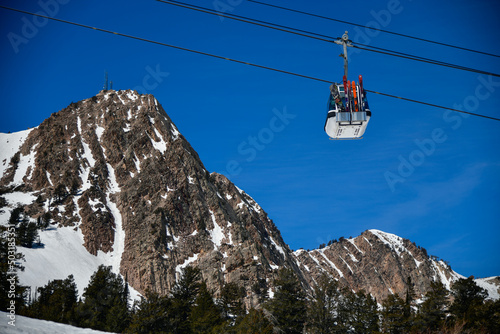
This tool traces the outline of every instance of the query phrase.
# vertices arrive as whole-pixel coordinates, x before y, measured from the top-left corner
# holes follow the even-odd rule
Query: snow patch
[[[347,241],[348,241],[362,254],[364,254],[364,252],[360,250],[357,246],[354,241],[354,239],[347,239]]]
[[[344,277],[343,273],[339,270],[333,262],[329,259],[328,258],[324,253],[324,249],[320,249],[322,250],[318,250],[318,251],[326,261],[332,268],[336,270],[340,277]]]
[[[121,102],[121,103],[125,105],[127,103],[121,98],[120,94],[117,94],[117,96]]]
[[[273,299],[274,297],[274,292],[271,287],[268,289],[268,295],[270,299]]]
[[[58,323],[50,321],[35,319],[23,316],[15,315],[15,326],[9,325],[9,314],[0,310],[0,316],[2,320],[0,323],[0,333],[7,334],[32,333],[43,334],[91,334],[110,333],[91,329],[75,327],[65,324]]]
[[[107,204],[114,218],[115,226],[115,231],[113,247],[113,251],[109,253],[110,259],[110,264],[112,267],[114,272],[118,274],[120,273],[120,265],[124,249],[125,241],[125,232],[123,229],[122,220],[122,216],[120,212],[115,203],[111,201],[110,195],[119,192],[120,188],[116,180],[115,172],[112,166],[108,162],[107,167],[109,174],[109,190],[106,194]]]
[[[188,265],[194,262],[198,259],[198,255],[200,254],[195,254],[186,260],[185,259],[184,263],[176,266],[176,273],[178,273],[177,278],[177,280],[180,279],[180,278],[182,274],[182,269],[186,268]]]
[[[101,141],[101,138],[103,134],[105,129],[103,127],[97,126],[95,132],[98,138],[99,142]]]
[[[349,264],[340,256],[339,256],[340,258],[348,268],[349,269],[352,274],[353,272],[353,271]]]
[[[84,149],[84,154],[82,158],[87,160],[87,162],[91,168],[93,168],[96,162],[94,158],[93,157],[92,152],[89,146],[84,140],[82,136],[81,137],[81,142]],[[81,121],[80,117],[78,117],[77,122],[78,128],[80,135],[82,134]],[[86,180],[86,177],[85,179],[82,180]]]
[[[11,193],[6,193],[2,195],[6,200],[10,206],[27,205],[31,204],[35,201],[37,197],[33,193],[17,192],[13,192]],[[0,221],[1,224],[4,221]]]
[[[284,257],[286,257],[286,255],[282,247],[278,245],[272,237],[270,237],[271,243],[274,245],[275,249],[279,251],[283,256]]]
[[[135,154],[134,152],[134,156],[133,161],[134,161],[137,172],[140,173],[141,169],[140,165],[140,161]]]
[[[365,238],[367,237],[363,237],[364,240],[372,247],[373,246],[369,241],[369,240]]]
[[[209,209],[214,227],[213,230],[209,231],[212,241],[216,247],[216,248],[220,247],[225,236],[221,227],[217,224],[214,213],[210,210]]]
[[[163,154],[165,153],[167,149],[167,145],[160,133],[159,133],[155,127],[153,127],[155,133],[159,139],[158,143],[157,141],[156,141],[148,135],[148,136],[150,139],[154,148],[159,151]]]
[[[500,299],[500,296],[499,287],[487,281],[495,279],[497,277],[491,277],[489,278],[483,278],[475,279],[476,284],[487,291],[488,295],[487,299],[497,300]]]
[[[107,212],[107,210],[103,203],[102,203],[98,200],[95,201],[89,198],[88,203],[88,204],[92,207],[93,211],[97,211],[98,209],[97,207],[100,203],[100,207],[101,211],[106,212]]]
[[[400,237],[396,235],[384,232],[383,232],[379,230],[371,229],[373,230],[369,230],[372,234],[376,235],[381,241],[388,245],[400,256],[402,251],[406,250],[403,244],[403,239]]]
[[[134,101],[138,99],[139,98],[136,92],[132,91],[133,90],[128,90],[126,94],[129,99]]]
[[[453,282],[459,278],[463,278],[463,276],[457,274],[452,271],[451,274],[452,274],[450,278],[447,278],[443,269],[443,268],[447,267],[445,263],[441,261],[437,262],[436,261],[432,261],[432,263],[433,269],[436,275],[434,276],[436,280],[442,282],[448,290],[451,290],[451,286]]]
[[[31,175],[32,169],[33,171],[36,156],[36,152],[35,149],[38,144],[32,148],[32,149],[29,154],[25,156],[21,154],[20,153],[19,161],[17,165],[17,168],[15,172],[14,178],[12,183],[17,185],[18,184],[22,184],[23,182],[23,178],[26,176],[29,178],[30,175],[27,175],[26,175],[30,166],[30,173]]]
[[[178,139],[180,134],[176,127],[171,122],[172,138],[174,141]]]
[[[0,155],[0,176],[3,176],[5,172],[8,168],[11,159],[20,148],[25,141],[28,136],[33,129],[26,130],[9,134],[4,133],[0,133],[0,148],[1,146]]]
[[[230,228],[232,226],[231,222],[228,221],[227,224],[227,226],[229,230],[228,236],[229,240],[228,243],[229,245],[233,245],[232,236],[232,234]]]

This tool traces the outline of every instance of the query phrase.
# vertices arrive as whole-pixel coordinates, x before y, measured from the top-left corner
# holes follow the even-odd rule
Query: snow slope
[[[3,175],[8,166],[11,159],[14,155],[19,149],[26,139],[29,134],[33,129],[8,134],[4,133],[0,133],[0,175]]]
[[[8,313],[0,311],[0,333],[5,334],[33,333],[40,334],[90,334],[107,333],[105,332],[89,329],[80,328],[44,320],[34,319],[17,315],[15,317],[15,326],[9,324],[10,321]]]
[[[91,276],[101,264],[106,265],[111,265],[115,262],[111,254],[107,254],[100,252],[97,257],[89,253],[83,246],[83,236],[80,231],[76,231],[68,227],[62,227],[58,228],[52,227],[44,231],[40,231],[40,238],[43,245],[41,248],[31,248],[18,247],[18,251],[24,254],[25,258],[25,262],[21,263],[26,267],[24,271],[18,273],[22,285],[30,286],[34,289],[46,285],[50,280],[59,279],[66,279],[68,275],[72,274],[77,285],[79,296],[84,292],[84,288],[87,286]],[[129,287],[132,299],[138,299],[139,295],[137,291]]]
[[[479,278],[475,279],[476,284],[487,291],[488,293],[488,299],[496,300],[500,299],[500,288],[492,282],[492,281],[496,279],[496,277],[491,277],[487,278]]]
[[[115,242],[112,252],[106,253],[100,251],[96,257],[91,254],[83,247],[83,235],[80,230],[67,227],[56,228],[52,226],[44,231],[39,231],[41,247],[30,248],[18,247],[18,251],[24,255],[24,259],[21,264],[25,267],[24,271],[18,272],[20,283],[31,287],[33,292],[38,287],[45,286],[50,280],[67,278],[69,274],[73,274],[78,290],[79,296],[81,296],[91,276],[97,269],[99,265],[112,266],[114,273],[119,273],[120,263],[124,247],[125,234],[122,227],[122,218],[117,206],[110,200],[110,195],[120,190],[115,177],[114,169],[108,164],[108,170],[110,174],[110,188],[107,194],[107,201],[116,223]],[[0,133],[0,177],[4,174],[8,167],[11,159],[24,143],[32,129],[10,134]],[[8,203],[8,207],[0,210],[0,225],[7,225],[11,210],[20,205],[32,204],[37,199],[32,193],[14,192],[2,195]],[[21,183],[22,178],[34,163],[34,156],[33,151],[27,156],[21,155],[13,184]],[[133,300],[138,299],[140,295],[136,290],[129,286],[130,295]],[[86,156],[92,157],[91,153]]]

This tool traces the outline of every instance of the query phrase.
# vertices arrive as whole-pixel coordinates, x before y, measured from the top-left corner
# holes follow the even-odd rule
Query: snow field
[[[5,334],[14,334],[25,333],[30,334],[34,333],[39,334],[89,334],[108,333],[100,331],[85,328],[81,328],[49,321],[30,318],[17,315],[15,317],[15,326],[9,324],[10,319],[8,313],[0,311],[0,333]]]

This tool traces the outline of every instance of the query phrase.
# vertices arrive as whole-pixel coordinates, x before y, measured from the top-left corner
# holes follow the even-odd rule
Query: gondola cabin
[[[332,84],[330,88],[330,94],[328,102],[327,116],[324,128],[330,139],[337,140],[342,140],[361,139],[365,131],[371,116],[371,114],[366,97],[366,94],[361,86],[353,81],[347,83],[347,95],[346,93],[345,84]]]

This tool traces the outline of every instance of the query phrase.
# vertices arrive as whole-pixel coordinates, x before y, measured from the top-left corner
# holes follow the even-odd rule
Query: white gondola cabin
[[[345,93],[344,84],[333,84],[330,88],[331,93],[328,102],[327,116],[324,128],[330,139],[337,140],[361,139],[365,131],[371,116],[371,114],[366,97],[366,95],[361,85],[357,84],[356,85],[353,80],[352,85],[347,84],[348,90],[348,94]]]

